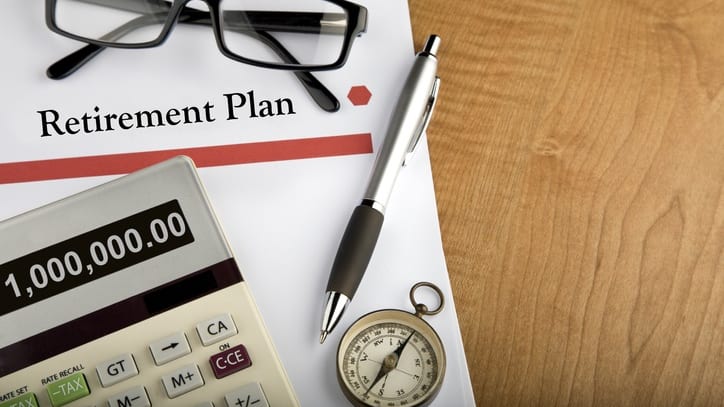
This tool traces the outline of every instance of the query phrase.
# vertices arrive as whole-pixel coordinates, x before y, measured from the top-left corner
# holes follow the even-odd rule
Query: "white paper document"
[[[66,79],[52,80],[45,75],[49,65],[85,45],[52,32],[46,27],[43,0],[4,0],[5,11],[0,14],[2,65],[0,88],[0,221],[176,155],[185,154],[195,160],[210,200],[258,306],[302,406],[348,406],[335,374],[337,346],[345,330],[361,315],[389,307],[413,312],[408,296],[411,286],[420,281],[430,281],[442,289],[446,302],[441,314],[424,318],[439,333],[447,354],[447,369],[442,388],[433,406],[471,406],[475,404],[441,243],[429,156],[424,136],[408,165],[401,171],[387,209],[380,237],[364,278],[343,319],[322,345],[318,343],[326,284],[339,242],[353,208],[360,203],[389,119],[414,56],[407,1],[397,0],[379,1],[359,0],[369,11],[366,33],[355,39],[348,61],[342,68],[313,74],[339,99],[341,107],[335,114],[323,111],[312,100],[293,73],[250,66],[228,59],[219,52],[210,27],[177,25],[164,45],[147,49],[106,49]]]

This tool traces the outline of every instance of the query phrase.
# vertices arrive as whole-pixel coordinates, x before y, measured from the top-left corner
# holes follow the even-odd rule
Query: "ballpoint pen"
[[[414,63],[403,87],[396,107],[393,113],[381,148],[376,158],[365,194],[360,205],[355,208],[345,230],[332,266],[326,290],[326,299],[321,328],[320,343],[322,343],[337,324],[356,291],[365,272],[374,250],[381,229],[386,207],[399,171],[406,163],[429,122],[436,100],[440,80],[437,76],[437,52],[441,39],[435,35],[430,35],[422,51],[417,54]]]

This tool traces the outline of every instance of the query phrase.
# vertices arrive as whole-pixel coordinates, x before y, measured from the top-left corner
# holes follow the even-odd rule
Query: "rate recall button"
[[[238,345],[236,346],[214,355],[210,359],[210,364],[216,378],[219,379],[242,370],[251,366],[252,362],[244,345]]]
[[[50,401],[53,407],[59,407],[84,397],[90,394],[87,382],[83,373],[76,373],[48,385],[47,384],[46,388]]]

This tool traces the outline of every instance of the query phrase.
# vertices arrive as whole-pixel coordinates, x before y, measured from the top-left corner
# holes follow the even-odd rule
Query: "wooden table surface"
[[[507,0],[409,0],[414,41],[419,50],[429,32],[442,36],[440,56],[441,95],[428,135],[444,246],[477,405],[588,405],[609,406],[724,405],[724,1],[692,0]]]

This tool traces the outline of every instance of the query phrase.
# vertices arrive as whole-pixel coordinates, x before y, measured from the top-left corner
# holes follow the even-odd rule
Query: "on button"
[[[215,376],[218,379],[229,375],[244,369],[252,365],[252,362],[244,345],[238,345],[234,347],[214,355],[210,359],[210,363]]]

